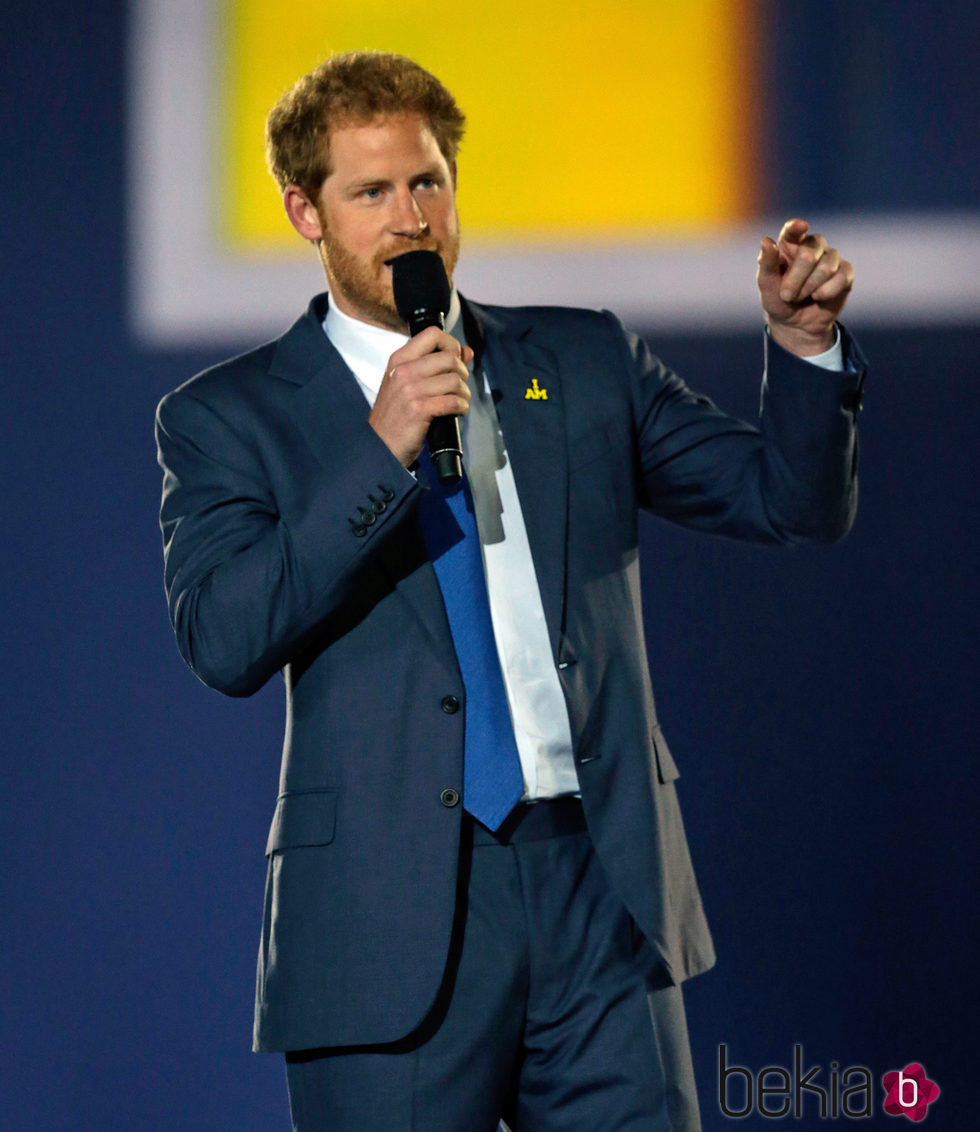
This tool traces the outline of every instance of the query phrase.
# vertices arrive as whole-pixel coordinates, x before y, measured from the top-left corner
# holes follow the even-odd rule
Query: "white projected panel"
[[[297,237],[295,258],[249,256],[223,244],[218,237],[215,106],[220,105],[216,59],[216,4],[198,0],[138,0],[133,6],[130,49],[129,230],[129,307],[133,333],[144,343],[163,346],[238,339],[249,343],[281,333],[325,282],[312,250]],[[760,236],[775,235],[783,218],[769,218],[736,230],[610,243],[465,245],[456,278],[465,294],[485,302],[568,304],[612,309],[628,323],[671,330],[712,332],[749,329],[761,323],[753,276]],[[808,216],[856,266],[858,279],[847,317],[858,326],[980,322],[980,214],[900,216]]]

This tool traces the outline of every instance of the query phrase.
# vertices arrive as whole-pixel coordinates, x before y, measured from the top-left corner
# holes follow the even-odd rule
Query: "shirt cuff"
[[[831,348],[820,354],[802,357],[802,360],[830,371],[842,372],[844,368],[840,328],[835,325],[836,339]]]

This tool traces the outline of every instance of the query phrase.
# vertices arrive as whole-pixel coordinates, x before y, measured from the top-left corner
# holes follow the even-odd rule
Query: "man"
[[[762,241],[757,278],[769,332],[761,430],[730,418],[690,391],[609,315],[552,308],[482,308],[453,294],[445,332],[434,326],[409,339],[392,297],[392,259],[412,249],[438,252],[451,279],[460,242],[454,195],[463,116],[438,80],[403,57],[360,52],[328,60],[283,96],[268,119],[269,161],[294,228],[317,247],[330,288],[282,338],[200,375],[164,399],[158,413],[167,593],[180,651],[201,680],[232,695],[249,695],[281,669],[288,697],[280,793],[266,851],[270,858],[257,987],[255,1049],[285,1051],[294,1128],[490,1132],[501,1116],[522,1132],[699,1128],[678,983],[714,962],[672,784],[678,774],[656,719],[641,628],[637,543],[638,507],[701,530],[772,543],[835,539],[847,532],[856,504],[854,421],[864,369],[855,346],[835,324],[852,284],[852,267],[799,219]],[[430,423],[445,414],[462,416],[466,483],[450,490],[437,484],[423,447]]]

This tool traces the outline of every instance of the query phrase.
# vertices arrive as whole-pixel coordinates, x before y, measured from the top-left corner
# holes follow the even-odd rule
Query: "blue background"
[[[248,1052],[266,832],[277,784],[283,694],[272,684],[249,702],[230,702],[202,687],[177,659],[163,601],[151,414],[161,394],[230,350],[147,351],[127,334],[124,228],[124,4],[56,2],[32,7],[3,4],[3,340],[3,755],[0,1000],[0,1126],[11,1129],[280,1130],[289,1127],[281,1061]],[[867,1065],[875,1075],[921,1060],[944,1093],[929,1115],[930,1128],[966,1128],[974,1059],[976,750],[978,315],[974,327],[855,328],[874,366],[863,413],[861,511],[855,531],[838,547],[779,553],[702,539],[650,522],[643,527],[648,642],[661,715],[684,774],[680,786],[695,861],[721,958],[718,968],[688,985],[689,1012],[706,1131],[734,1127],[718,1113],[715,1064],[720,1042],[742,1066],[791,1065],[793,1043],[803,1043],[806,1065]],[[795,0],[764,5],[762,84],[769,110],[766,211],[980,208],[976,5]],[[653,347],[695,385],[740,415],[755,415],[761,339],[755,335],[695,339],[652,335]],[[755,1116],[740,1127],[773,1127]]]

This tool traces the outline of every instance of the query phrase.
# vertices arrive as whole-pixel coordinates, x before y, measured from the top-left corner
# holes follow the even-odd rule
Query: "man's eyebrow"
[[[373,177],[367,176],[349,181],[344,186],[344,192],[355,193],[369,188],[382,187],[391,184],[391,179],[384,177]],[[438,180],[446,180],[445,173],[438,164],[423,169],[411,175],[410,181],[416,181],[424,179]]]
[[[377,187],[389,183],[387,179],[379,177],[366,177],[353,180],[347,183],[346,188],[349,190],[354,191],[370,187]]]

